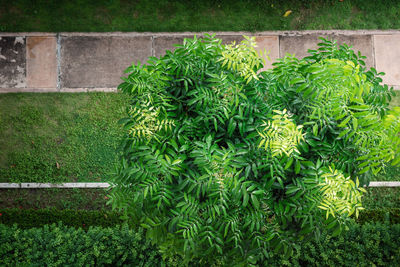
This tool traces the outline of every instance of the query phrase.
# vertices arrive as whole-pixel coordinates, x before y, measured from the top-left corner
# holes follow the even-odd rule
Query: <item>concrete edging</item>
[[[95,182],[91,183],[62,183],[58,184],[46,183],[0,183],[0,189],[33,189],[54,188],[109,188],[112,186],[108,183],[99,183]],[[374,182],[370,182],[369,186],[364,187],[400,187],[400,181],[376,181]]]
[[[0,189],[13,189],[11,188],[20,189],[27,189],[31,188],[33,189],[54,188],[109,188],[111,184],[105,183],[62,183],[58,184],[48,183],[0,183]]]

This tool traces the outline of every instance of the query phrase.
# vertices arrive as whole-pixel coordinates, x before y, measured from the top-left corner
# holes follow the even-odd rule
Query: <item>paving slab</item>
[[[25,55],[26,47],[26,42],[25,37],[21,36],[0,36],[0,88],[22,88],[26,86],[26,59]]]
[[[56,37],[27,37],[26,42],[26,63],[27,77],[26,79],[27,87],[32,88],[57,88],[57,72],[56,49]]]
[[[232,44],[234,41],[237,45],[238,44],[244,39],[243,35],[239,34],[235,35],[226,35],[216,34],[216,36],[215,37],[220,39],[222,40],[222,44]]]
[[[146,62],[147,58],[151,56],[152,44],[152,36],[125,37],[111,36],[98,37],[94,36],[61,36],[61,56],[60,79],[61,87],[70,88],[112,88],[116,87],[122,82],[120,78],[124,75],[123,71],[133,63],[136,65],[137,61]]]
[[[260,52],[265,50],[270,53],[268,55],[270,59],[268,60],[265,56],[266,63],[263,69],[261,70],[266,70],[272,68],[272,63],[274,63],[279,57],[279,37],[277,36],[257,36],[256,39],[257,44],[257,48]]]
[[[376,63],[376,68],[378,72],[385,72],[385,74],[382,78],[384,83],[391,85],[400,85],[400,34],[393,35],[378,35],[374,36],[375,59]]]
[[[353,49],[356,53],[360,51],[362,55],[368,57],[364,60],[368,69],[375,66],[374,62],[373,43],[372,39],[372,35],[341,35],[329,34],[325,35],[321,34],[303,34],[305,35],[285,36],[280,36],[280,57],[284,57],[286,53],[295,54],[297,58],[302,58],[309,55],[307,51],[310,49],[314,49],[318,48],[317,44],[322,41],[318,39],[319,36],[323,37],[329,40],[337,40],[338,44],[340,45],[344,43],[348,45],[353,47]]]
[[[166,51],[168,50],[172,52],[176,49],[175,44],[183,44],[184,38],[193,38],[192,34],[187,36],[164,36],[154,37],[153,44],[153,56],[159,58],[164,55],[165,55]]]

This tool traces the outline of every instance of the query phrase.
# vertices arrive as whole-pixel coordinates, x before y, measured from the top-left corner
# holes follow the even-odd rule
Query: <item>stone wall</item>
[[[131,63],[144,62],[151,56],[159,57],[167,50],[173,50],[176,43],[181,43],[185,37],[202,36],[203,33],[79,33],[0,33],[0,92],[71,92],[94,91],[115,91],[125,70]],[[255,36],[259,48],[268,50],[271,59],[264,68],[270,68],[272,62],[288,53],[294,54],[298,57],[305,57],[308,49],[314,49],[317,45],[319,36],[337,40],[339,44],[346,43],[367,57],[366,63],[368,67],[373,67],[386,73],[382,80],[386,83],[400,90],[400,31],[317,31],[283,32],[276,31],[251,33],[245,32],[216,32],[217,37],[222,39],[224,43],[242,40],[242,35]]]

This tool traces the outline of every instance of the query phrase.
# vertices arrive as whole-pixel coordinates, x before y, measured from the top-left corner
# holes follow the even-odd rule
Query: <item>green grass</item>
[[[341,2],[337,0],[291,0],[287,1],[273,0],[201,0],[197,1],[137,0],[62,0],[58,1],[42,0],[0,0],[0,31],[14,32],[23,31],[37,31],[50,32],[73,31],[97,32],[112,31],[168,31],[244,31],[326,29],[400,29],[400,2],[395,0],[376,1],[372,0],[345,0]],[[289,10],[293,12],[285,18],[283,14]]]
[[[92,181],[104,181],[113,169],[117,156],[116,149],[123,132],[117,122],[123,116],[126,99],[124,95],[111,93],[53,93],[45,94],[25,93],[23,94],[0,94],[0,182],[69,182]]]
[[[123,94],[105,93],[50,93],[46,94],[25,93],[21,94],[0,94],[0,182],[91,182],[106,181],[113,169],[118,156],[116,151],[124,131],[116,122],[124,116],[124,108],[127,103],[127,98]],[[386,171],[373,180],[400,181],[400,167],[389,167]],[[393,99],[390,104],[400,106],[400,92]]]
[[[105,204],[108,202],[107,189],[0,189],[0,209],[12,208],[25,209],[42,209],[51,208],[62,209],[97,210],[111,210],[111,206]]]

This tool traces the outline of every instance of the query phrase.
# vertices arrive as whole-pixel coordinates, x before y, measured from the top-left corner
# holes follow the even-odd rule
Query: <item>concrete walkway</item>
[[[0,33],[0,92],[75,92],[98,91],[115,91],[124,70],[130,65],[138,61],[146,62],[149,56],[159,57],[167,50],[173,50],[173,44],[181,43],[185,37],[202,36],[203,33],[186,32],[182,33],[4,33]],[[383,82],[400,90],[400,31],[362,31],[317,31],[259,32],[255,33],[243,32],[216,32],[218,38],[222,39],[224,43],[242,40],[242,35],[255,36],[259,49],[265,49],[269,51],[272,62],[268,62],[266,68],[270,68],[273,61],[289,52],[301,58],[307,54],[307,49],[316,48],[319,36],[331,39],[336,39],[340,44],[346,43],[367,57],[366,63],[368,67],[374,67],[380,72],[386,72]]]

